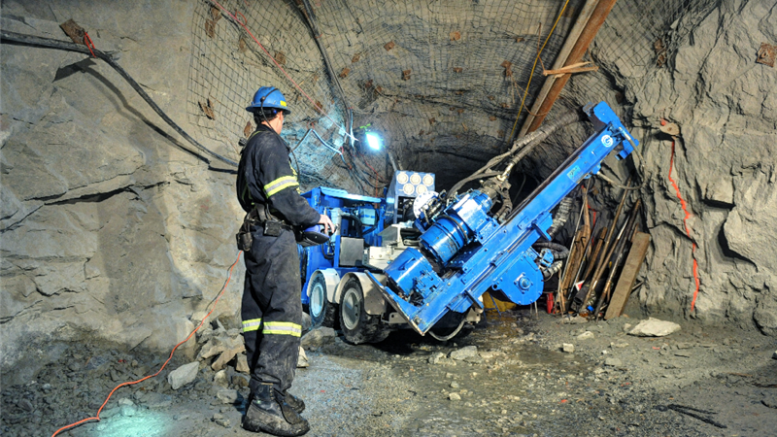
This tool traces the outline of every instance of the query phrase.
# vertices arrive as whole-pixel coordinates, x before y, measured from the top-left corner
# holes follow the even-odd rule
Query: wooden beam
[[[597,4],[592,14],[566,60],[565,66],[574,64],[580,61],[609,14],[617,0],[600,0]],[[570,75],[563,75],[562,77],[555,79],[547,95],[537,109],[533,111],[536,116],[529,125],[526,131],[527,133],[536,130],[542,123],[560,94],[570,77]]]
[[[607,320],[620,316],[627,303],[637,276],[646,256],[650,241],[650,235],[642,232],[636,232],[632,240],[633,242],[607,310],[604,318]]]
[[[580,13],[574,25],[567,36],[565,42],[551,68],[556,69],[564,67],[567,61],[568,56],[589,20],[594,11],[599,0],[587,0]],[[525,135],[529,126],[533,120],[534,116],[537,112],[547,96],[556,78],[552,76],[545,80],[541,89],[518,134],[519,137]]]
[[[596,71],[600,68],[597,66],[590,66],[588,67],[575,67],[577,68],[569,67],[565,67],[561,69],[555,70],[544,70],[542,75],[547,76],[551,75],[554,76],[559,77],[566,74],[580,73],[585,72]]]

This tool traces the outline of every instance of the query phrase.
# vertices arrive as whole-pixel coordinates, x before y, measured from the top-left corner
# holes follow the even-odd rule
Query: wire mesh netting
[[[632,123],[631,109],[634,103],[630,98],[629,91],[646,86],[655,76],[657,70],[671,67],[673,60],[672,54],[676,50],[678,43],[718,6],[719,0],[670,0],[659,2],[647,0],[621,0],[616,3],[591,45],[585,58],[601,68],[597,72],[575,75],[569,82],[548,119],[552,120],[559,111],[579,108],[589,102],[606,101],[626,124]],[[557,148],[540,148],[528,165],[543,169],[540,173],[549,174],[563,158]],[[587,123],[557,134],[556,142],[567,145],[565,152],[569,152],[572,146],[581,144],[590,133]],[[639,135],[638,130],[633,130],[634,135]]]
[[[311,14],[305,15],[303,1],[231,0],[221,4],[240,18],[273,56],[315,101],[308,102],[248,35],[210,2],[203,0],[197,7],[192,29],[194,38],[190,84],[190,113],[205,136],[234,143],[249,120],[244,108],[257,87],[268,83],[282,89],[295,110],[288,139],[293,143],[311,126],[337,148],[345,142],[346,108],[354,110],[355,126],[371,123],[371,129],[380,131],[405,167],[438,172],[442,186],[499,151],[521,123],[543,83],[542,69],[550,69],[586,0],[501,0],[497,1],[471,0],[432,1],[422,0],[306,0]],[[717,5],[717,0],[621,0],[615,5],[586,57],[601,67],[599,72],[576,75],[548,120],[567,107],[576,108],[588,101],[606,100],[627,121],[630,104],[622,91],[625,77],[629,86],[636,86],[654,70],[666,66],[677,41]],[[362,179],[354,185],[368,192],[376,182],[365,175],[375,172],[385,176],[390,168],[382,157],[362,157],[347,169],[338,155],[310,138],[298,149],[303,172],[344,188],[354,183],[354,173]],[[564,134],[556,141],[570,145],[586,132]],[[328,74],[316,38],[327,53],[334,75]],[[558,160],[540,151],[539,155],[552,167]],[[320,35],[312,34],[307,20],[315,23]],[[335,82],[344,90],[344,101],[340,99]],[[332,121],[323,116],[315,107],[319,105]],[[518,114],[527,87],[524,109]]]
[[[234,158],[239,156],[238,140],[249,135],[256,127],[252,115],[245,110],[257,89],[262,86],[274,86],[282,91],[292,112],[284,126],[284,138],[295,147],[308,129],[313,128],[331,147],[326,146],[313,135],[306,136],[306,144],[301,145],[299,164],[304,181],[320,183],[327,180],[347,180],[347,175],[330,162],[345,138],[344,113],[333,104],[334,100],[321,57],[312,36],[298,10],[291,2],[276,1],[270,2],[226,0],[220,3],[200,1],[195,8],[192,26],[193,43],[189,81],[188,112],[192,123],[198,126],[205,137],[231,145]],[[307,96],[296,89],[292,82],[299,84]],[[284,69],[289,78],[276,66],[276,62]],[[263,46],[254,40],[249,31]]]

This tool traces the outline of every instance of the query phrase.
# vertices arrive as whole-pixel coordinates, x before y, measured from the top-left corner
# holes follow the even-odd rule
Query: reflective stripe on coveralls
[[[268,197],[273,195],[287,188],[296,187],[299,185],[296,177],[292,176],[283,176],[267,184],[263,187]]]
[[[301,330],[301,325],[289,322],[269,322],[269,321],[265,323],[262,333],[265,334],[288,335],[295,337],[300,337],[302,329]]]
[[[256,319],[252,319],[248,320],[242,322],[243,330],[243,332],[257,331],[260,328],[262,321],[261,317]]]

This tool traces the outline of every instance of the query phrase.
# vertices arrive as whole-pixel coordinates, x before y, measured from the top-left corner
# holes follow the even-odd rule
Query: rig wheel
[[[321,326],[334,328],[337,321],[337,305],[330,303],[327,299],[326,281],[323,275],[317,274],[310,287],[310,294],[309,311],[313,328]]]
[[[380,316],[370,315],[365,311],[364,304],[364,294],[359,280],[355,278],[350,278],[343,289],[339,306],[340,320],[340,326],[347,341],[353,344],[370,343],[376,343],[384,341],[391,331],[383,329]]]

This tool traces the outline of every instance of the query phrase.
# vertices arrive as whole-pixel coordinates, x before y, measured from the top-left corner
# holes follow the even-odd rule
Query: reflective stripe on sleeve
[[[243,332],[258,331],[262,323],[262,319],[260,318],[256,318],[258,319],[252,319],[243,321],[242,324]]]
[[[293,176],[283,176],[273,181],[268,184],[264,185],[264,189],[268,197],[278,193],[284,189],[299,186],[297,179]]]
[[[263,334],[290,335],[296,337],[300,337],[302,329],[301,330],[301,325],[288,322],[265,322],[263,329]]]

